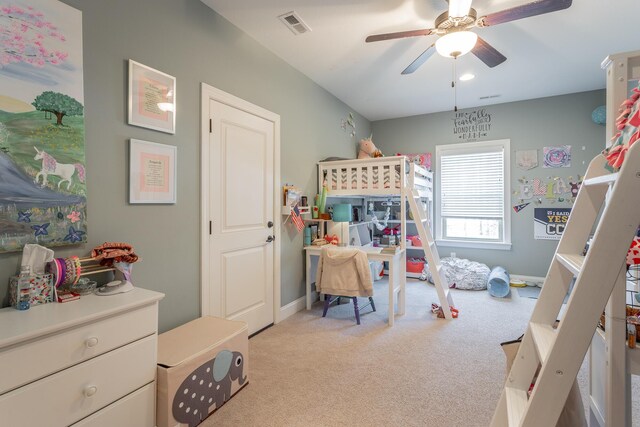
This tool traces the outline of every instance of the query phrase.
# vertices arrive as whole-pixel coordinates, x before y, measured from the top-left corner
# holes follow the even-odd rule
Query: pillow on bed
[[[408,154],[396,153],[397,156],[403,156],[403,155],[407,157],[408,161],[424,167],[431,171],[431,153],[418,153]]]
[[[339,157],[328,157],[319,161],[322,162],[337,161],[346,160],[354,160],[352,159],[345,158]]]

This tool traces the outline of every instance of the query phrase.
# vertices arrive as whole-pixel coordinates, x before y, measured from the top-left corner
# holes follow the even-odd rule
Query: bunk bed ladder
[[[440,262],[440,258],[432,235],[429,223],[430,219],[421,201],[421,197],[417,189],[411,189],[408,195],[409,204],[422,244],[427,262],[439,299],[441,308],[446,319],[452,319],[451,307],[453,306],[453,301],[450,289],[445,275]]]
[[[492,427],[514,427],[555,426],[597,327],[598,321],[620,275],[625,273],[624,260],[640,221],[640,144],[636,144],[629,149],[620,173],[608,174],[604,167],[607,159],[601,154],[592,160],[556,251],[518,352],[506,381],[491,424]],[[594,225],[596,229],[585,257],[583,251]],[[557,322],[564,299],[569,291],[569,298],[562,318]],[[575,284],[570,285],[575,276]]]

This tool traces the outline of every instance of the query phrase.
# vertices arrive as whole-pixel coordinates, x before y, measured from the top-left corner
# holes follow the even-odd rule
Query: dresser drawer
[[[124,397],[119,400],[73,425],[73,427],[151,427],[155,426],[155,403],[156,391],[154,382]]]
[[[156,333],[157,327],[157,306],[153,304],[131,311],[105,318],[90,324],[86,324],[25,343],[16,345],[0,350],[0,365],[3,369],[3,373],[0,377],[0,394],[41,378],[139,339]]]
[[[154,381],[156,372],[157,336],[153,335],[92,359],[0,396],[0,414],[2,414],[2,425],[17,427],[48,426],[46,427],[67,426],[105,407],[124,396],[141,387]]]

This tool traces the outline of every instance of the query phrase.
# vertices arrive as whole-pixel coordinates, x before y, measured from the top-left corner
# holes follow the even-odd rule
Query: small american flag
[[[291,214],[292,220],[296,227],[298,231],[299,232],[303,230],[304,228],[304,223],[301,217],[300,212],[297,205],[291,209]]]

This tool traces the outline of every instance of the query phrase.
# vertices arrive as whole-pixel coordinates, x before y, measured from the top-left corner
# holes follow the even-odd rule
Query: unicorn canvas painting
[[[45,246],[54,246],[83,243],[87,238],[86,205],[83,72],[82,51],[82,12],[56,0],[0,0],[0,252],[20,251],[26,243],[38,243]]]
[[[83,165],[79,163],[71,164],[63,164],[59,163],[49,154],[34,147],[37,153],[34,158],[34,160],[42,160],[42,164],[40,172],[39,171],[34,180],[36,184],[39,182],[39,178],[42,177],[42,182],[41,186],[45,187],[47,183],[47,179],[49,174],[57,176],[60,178],[57,185],[58,189],[65,180],[67,184],[67,190],[70,190],[71,184],[71,179],[77,172],[78,180],[82,183],[84,183],[85,170]]]

